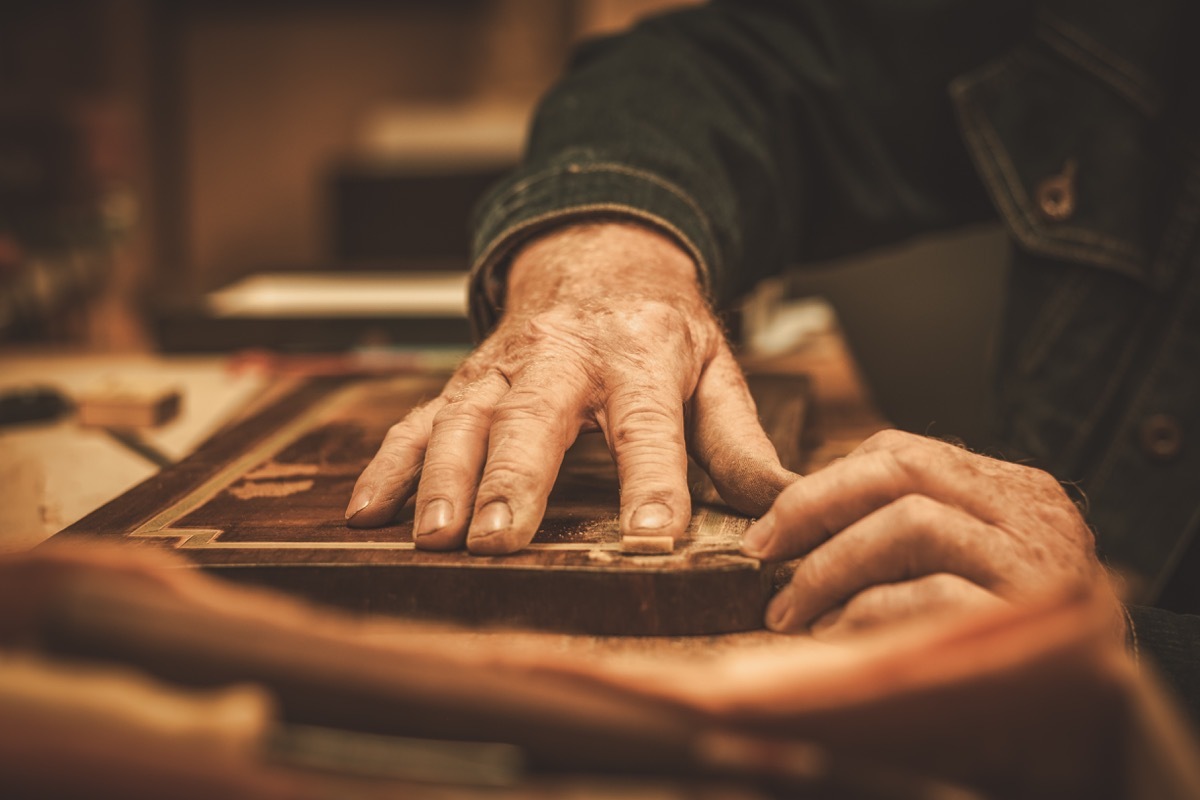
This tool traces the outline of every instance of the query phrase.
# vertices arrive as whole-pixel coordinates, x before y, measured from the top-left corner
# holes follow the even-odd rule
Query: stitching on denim
[[[537,183],[565,174],[581,174],[610,172],[640,179],[650,183],[668,192],[684,203],[698,219],[704,231],[710,240],[715,240],[711,223],[704,211],[691,195],[677,185],[652,172],[615,162],[593,162],[595,163],[578,164],[573,167],[556,166],[534,174],[514,184],[496,199],[496,206],[505,206],[517,195],[527,190]]]
[[[685,203],[697,217],[710,240],[715,240],[710,222],[706,214],[693,197],[680,187],[656,174],[623,164],[608,162],[599,162],[592,164],[580,165],[578,173],[613,172],[643,179],[669,192]]]
[[[1107,266],[1139,276],[1143,274],[1142,265],[1145,259],[1142,249],[1128,242],[1078,228],[1057,228],[1052,232],[1039,232],[1040,227],[1029,205],[1024,199],[1023,184],[1008,157],[1002,141],[969,95],[972,89],[981,82],[994,78],[1008,66],[1008,62],[1000,62],[973,78],[959,78],[951,87],[967,142],[977,156],[976,161],[988,184],[997,188],[992,194],[1004,215],[1012,224],[1012,231],[1019,241],[1033,251]]]
[[[1116,54],[1076,27],[1049,11],[1040,10],[1036,35],[1057,52],[1080,66],[1103,81],[1148,115],[1155,115],[1164,104],[1161,90],[1145,71]]]
[[[504,206],[517,195],[525,191],[538,183],[560,174],[564,169],[558,166],[553,166],[525,177],[508,187],[495,201],[496,206]]]
[[[1078,46],[1127,78],[1148,88],[1152,92],[1157,90],[1156,83],[1145,70],[1112,50],[1084,31],[1078,26],[1068,21],[1056,12],[1043,8],[1038,8],[1037,14],[1041,23],[1069,39]]]
[[[1040,227],[1031,205],[1023,201],[1024,185],[1008,155],[1007,150],[995,129],[985,119],[980,119],[979,132],[984,139],[995,161],[996,167],[1008,186],[1012,188],[1011,194],[1017,206],[1028,225],[1031,232],[1036,233]],[[1095,245],[1126,256],[1136,262],[1140,262],[1145,258],[1141,248],[1126,241],[1085,229],[1071,226],[1056,226],[1053,231],[1044,233],[1048,238],[1071,239],[1083,245]]]
[[[504,229],[493,238],[493,242],[476,260],[471,270],[471,276],[479,274],[487,262],[497,260],[498,256],[506,254],[517,242],[512,241],[512,237],[552,220],[613,212],[647,221],[670,232],[685,247],[695,260],[706,291],[711,283],[711,270],[699,247],[675,225],[659,216],[639,208],[618,203],[591,203],[565,207],[529,218]]]
[[[504,310],[502,302],[488,293],[475,291],[476,283],[486,284],[494,267],[503,260],[536,229],[552,221],[577,219],[606,214],[617,214],[647,222],[670,233],[688,252],[695,262],[704,292],[711,302],[713,289],[710,267],[699,247],[675,225],[659,216],[638,208],[617,203],[594,203],[566,207],[529,218],[506,228],[493,238],[492,243],[475,261],[470,271],[470,286],[474,295],[482,300],[492,319],[490,324],[481,326],[481,330],[489,330]]]
[[[985,127],[985,123],[975,122],[975,114],[969,111],[964,118],[964,131],[982,157],[977,163],[998,190],[993,195],[1007,218],[1013,223],[1012,232],[1020,242],[1034,252],[1107,266],[1136,275],[1142,275],[1139,250],[1122,242],[1113,242],[1115,253],[1107,253],[1095,247],[1107,245],[1103,236],[1100,241],[1080,241],[1076,244],[1056,240],[1055,236],[1067,232],[1061,229],[1055,231],[1055,235],[1040,235],[1030,213],[1021,206],[1021,201],[1010,192],[999,166],[986,156],[992,153],[984,132],[976,129]]]

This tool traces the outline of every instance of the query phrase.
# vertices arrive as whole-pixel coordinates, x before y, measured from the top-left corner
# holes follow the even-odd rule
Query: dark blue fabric
[[[1152,661],[1168,688],[1189,711],[1194,721],[1200,720],[1200,661],[1200,616],[1174,613],[1159,608],[1130,606],[1129,610],[1136,636],[1139,657]]]

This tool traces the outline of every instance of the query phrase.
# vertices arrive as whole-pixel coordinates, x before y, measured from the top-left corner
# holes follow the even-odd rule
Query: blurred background
[[[331,351],[368,344],[461,343],[466,337],[460,298],[467,251],[467,212],[481,191],[518,158],[528,113],[581,38],[621,29],[643,15],[688,3],[660,0],[4,0],[0,5],[0,342],[4,348],[53,347],[95,352],[225,352],[247,347]],[[796,273],[767,291],[771,303],[820,294],[831,299],[885,414],[904,428],[977,440],[985,424],[990,345],[1003,278],[1002,236],[995,230],[977,230]],[[333,273],[359,289],[343,296],[322,281]]]

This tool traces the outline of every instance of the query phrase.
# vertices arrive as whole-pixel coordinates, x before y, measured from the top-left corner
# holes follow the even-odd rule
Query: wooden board
[[[456,620],[470,623],[525,626],[575,633],[658,635],[713,634],[758,628],[774,581],[774,569],[737,553],[739,538],[749,521],[718,506],[711,485],[698,469],[691,475],[696,501],[688,534],[671,555],[622,555],[617,524],[618,490],[615,468],[601,435],[584,435],[568,454],[540,530],[530,547],[517,554],[493,557],[416,550],[413,545],[411,503],[392,525],[368,531],[346,527],[342,513],[356,478],[376,450],[388,426],[412,406],[440,391],[445,375],[417,377],[312,379],[247,421],[213,438],[187,459],[167,469],[52,538],[96,536],[176,549],[198,566],[225,577],[270,586],[359,611]],[[760,414],[786,466],[800,467],[808,382],[797,376],[750,376]]]

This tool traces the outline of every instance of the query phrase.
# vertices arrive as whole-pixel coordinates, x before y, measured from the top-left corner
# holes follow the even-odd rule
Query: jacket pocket
[[[1168,276],[1156,274],[1151,249],[1162,217],[1161,168],[1154,159],[1156,126],[1149,113],[1096,75],[1066,59],[1037,39],[1004,57],[952,82],[950,89],[967,147],[993,202],[1019,245],[1033,254],[1111,270],[1160,289]]]

